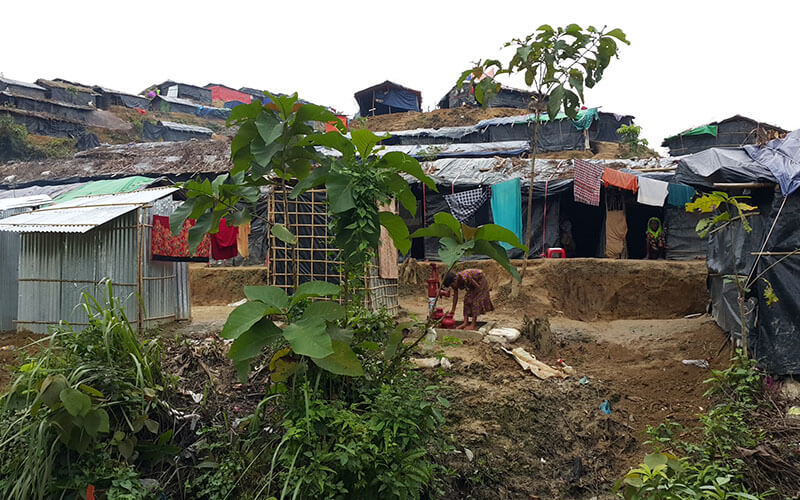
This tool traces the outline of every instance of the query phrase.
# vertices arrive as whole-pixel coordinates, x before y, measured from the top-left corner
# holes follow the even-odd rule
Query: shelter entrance
[[[658,217],[664,224],[664,209],[661,207],[654,207],[641,204],[631,201],[626,205],[626,218],[628,227],[628,231],[626,240],[629,259],[646,259],[646,233],[648,220],[652,217]]]
[[[561,243],[567,252],[567,257],[601,257],[604,247],[601,243],[602,231],[604,220],[603,216],[605,209],[603,200],[598,207],[573,202],[570,196],[562,196],[560,211],[560,227]]]

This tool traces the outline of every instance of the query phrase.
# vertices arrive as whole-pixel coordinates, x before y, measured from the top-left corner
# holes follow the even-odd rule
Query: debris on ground
[[[566,378],[575,373],[573,368],[566,365],[560,368],[554,368],[536,359],[536,357],[521,347],[518,347],[510,351],[504,349],[504,351],[512,355],[514,358],[523,369],[529,371],[534,375],[543,380],[553,377]]]
[[[682,364],[689,366],[695,366],[702,369],[709,369],[710,366],[708,360],[700,359],[682,359]]]

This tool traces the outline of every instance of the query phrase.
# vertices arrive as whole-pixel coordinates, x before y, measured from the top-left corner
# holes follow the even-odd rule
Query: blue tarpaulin
[[[762,147],[754,145],[748,145],[744,147],[745,151],[752,159],[770,170],[776,179],[784,196],[790,195],[800,187],[800,129],[788,134],[783,138],[772,140]]]
[[[421,111],[421,92],[407,88],[387,80],[382,83],[357,92],[354,96],[359,105],[360,111],[360,116],[366,116],[386,114],[393,112]]]

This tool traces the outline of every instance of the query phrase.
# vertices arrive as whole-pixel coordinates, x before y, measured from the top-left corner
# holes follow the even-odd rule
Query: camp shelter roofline
[[[733,121],[740,120],[748,121],[762,127],[773,129],[781,133],[789,132],[778,126],[772,125],[764,122],[760,122],[751,118],[737,114],[722,120],[708,122],[708,123],[687,129],[671,136],[664,138],[661,145],[663,147],[668,147],[667,142],[672,139],[685,136],[702,135],[711,135],[716,136],[719,125]]]
[[[82,92],[88,94],[97,96],[97,93],[93,89],[87,86],[62,79],[49,80],[40,78],[36,80],[36,84],[45,87],[52,87],[66,89],[74,89],[78,92]]]
[[[230,143],[226,141],[212,141],[155,142],[118,145],[106,145],[80,152],[69,159],[51,159],[39,161],[11,162],[0,165],[0,190],[46,184],[59,184],[140,175],[164,176],[172,180],[183,180],[196,175],[223,173],[229,171],[232,165],[230,161]]]
[[[0,83],[2,83],[13,86],[24,87],[35,90],[45,91],[46,89],[43,87],[34,83],[27,82],[15,80],[3,77],[0,77]]]

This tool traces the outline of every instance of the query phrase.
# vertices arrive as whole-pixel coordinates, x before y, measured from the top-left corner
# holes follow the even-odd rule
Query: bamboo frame
[[[268,220],[270,225],[283,224],[290,228],[297,238],[297,245],[289,245],[269,233],[269,258],[268,283],[288,291],[293,288],[295,273],[301,283],[312,280],[341,283],[343,279],[341,268],[342,263],[338,256],[340,250],[333,246],[330,232],[325,189],[312,189],[306,192],[304,196],[294,200],[288,198],[282,189],[277,186],[269,193],[268,204]],[[365,306],[376,311],[385,308],[392,316],[399,311],[399,306],[397,286],[398,280],[380,278],[377,265],[370,265],[369,270],[357,292],[365,292]],[[284,201],[288,219],[288,225],[284,219]],[[302,229],[305,234],[299,234]],[[300,270],[301,266],[307,270]]]

